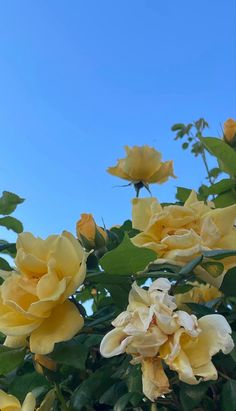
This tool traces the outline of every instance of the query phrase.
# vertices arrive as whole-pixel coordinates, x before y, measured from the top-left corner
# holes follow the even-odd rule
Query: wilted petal
[[[146,397],[153,401],[159,397],[170,392],[168,379],[163,369],[162,363],[159,358],[144,358],[142,361],[142,375],[143,391]]]
[[[132,341],[133,337],[127,336],[120,328],[116,328],[106,334],[101,343],[100,348],[101,355],[106,358],[107,358],[118,355],[124,353],[128,344]]]

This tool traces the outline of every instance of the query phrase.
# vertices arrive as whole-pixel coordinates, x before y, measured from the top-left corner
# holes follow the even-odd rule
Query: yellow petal
[[[165,161],[167,162],[162,162],[160,168],[148,179],[148,183],[150,184],[153,183],[157,183],[161,184],[167,181],[170,176],[174,178],[176,178],[173,168],[173,161]]]
[[[35,398],[32,393],[28,393],[22,405],[21,411],[33,411],[35,410],[36,402]]]
[[[84,321],[77,308],[73,303],[69,301],[65,301],[64,303],[54,308],[49,318],[45,319],[39,327],[31,334],[30,339],[30,350],[35,353],[42,354],[47,354],[53,351],[54,345],[55,343],[69,340],[82,328]]]
[[[143,391],[146,397],[153,401],[159,397],[170,392],[168,379],[163,369],[162,363],[159,358],[146,358],[142,360],[142,375]]]
[[[12,409],[14,411],[21,411],[21,405],[18,399],[12,395],[8,394],[7,395],[4,391],[0,390],[0,410],[3,411],[7,411]]]
[[[27,346],[27,336],[7,336],[4,342],[4,345],[11,348],[18,348],[22,347]]]
[[[162,207],[161,206],[155,197],[152,197],[148,198],[136,198],[132,200],[132,224],[133,228],[143,231],[147,228],[153,215],[162,211]]]

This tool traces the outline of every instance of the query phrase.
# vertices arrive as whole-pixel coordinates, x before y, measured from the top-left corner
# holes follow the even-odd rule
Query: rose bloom
[[[133,227],[143,231],[131,239],[135,245],[146,247],[156,251],[158,257],[155,263],[161,263],[168,262],[177,265],[184,265],[205,251],[225,249],[235,249],[236,245],[236,229],[233,225],[236,217],[236,205],[223,208],[213,209],[213,205],[209,201],[206,205],[203,201],[198,201],[196,193],[192,191],[184,206],[172,205],[162,207],[158,202],[156,198],[133,199],[133,210],[132,215]],[[224,272],[216,278],[211,275],[202,267],[198,266],[196,272],[200,275],[202,279],[218,287],[221,285],[225,272],[230,268],[235,265],[235,257],[228,257],[223,260],[224,266]]]
[[[128,309],[122,313],[111,323],[115,328],[104,337],[101,343],[100,352],[105,357],[111,357],[125,352],[133,357],[132,364],[141,363],[143,387],[144,394],[152,401],[170,391],[168,379],[163,368],[164,363],[177,372],[181,381],[191,384],[196,384],[201,381],[217,379],[217,372],[211,360],[213,355],[221,350],[225,353],[229,353],[235,345],[230,335],[231,329],[224,317],[220,315],[212,315],[204,316],[199,320],[193,315],[181,310],[175,311],[176,305],[173,297],[168,294],[171,284],[167,279],[159,278],[146,290],[139,287],[134,283],[130,292]]]
[[[0,390],[0,410],[3,411],[34,411],[35,409],[36,402],[34,397],[32,393],[28,393],[22,405],[20,403],[18,399],[12,395],[8,394],[7,395],[4,391]]]
[[[236,144],[236,121],[230,118],[224,124],[224,130],[223,128],[224,134],[224,140],[230,145],[235,146]]]
[[[105,230],[97,225],[92,215],[93,214],[82,213],[81,215],[81,219],[77,222],[76,226],[76,230],[77,236],[81,243],[87,246],[86,248],[90,248],[90,249],[95,247],[100,248],[104,246],[107,240],[107,234]]]
[[[27,337],[29,337],[30,351],[39,354],[46,354],[52,351],[55,343],[70,340],[82,327],[84,321],[77,308],[68,298],[72,295],[83,282],[86,271],[86,254],[81,246],[71,233],[63,232],[61,236],[53,235],[44,240],[35,237],[31,234],[26,232],[19,235],[16,243],[17,253],[15,260],[16,270],[7,277],[0,288],[0,331],[7,336],[5,344],[9,346],[19,346],[24,345]]]
[[[148,145],[145,145],[140,147],[138,146],[131,147],[125,146],[125,150],[127,155],[124,159],[119,159],[116,166],[107,168],[108,173],[126,180],[136,183],[142,182],[146,185],[154,183],[158,183],[161,184],[168,180],[169,176],[175,177],[173,169],[173,161],[161,162],[161,153],[156,150]]]
[[[212,286],[209,284],[203,284],[196,281],[194,282],[189,282],[188,281],[187,286],[188,284],[193,286],[190,290],[184,293],[179,294],[175,294],[175,298],[176,302],[178,308],[182,308],[183,305],[187,303],[195,303],[200,304],[205,303],[209,301],[211,301],[222,296],[222,293],[216,287]]]

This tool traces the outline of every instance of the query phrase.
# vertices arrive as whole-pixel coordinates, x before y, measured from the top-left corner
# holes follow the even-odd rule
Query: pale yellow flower
[[[133,183],[137,183],[141,182],[147,184],[157,183],[161,184],[168,180],[169,176],[175,177],[173,169],[173,161],[161,162],[161,153],[156,150],[148,145],[145,145],[140,147],[138,146],[131,147],[125,146],[125,150],[127,155],[124,159],[119,159],[116,166],[107,168],[108,173],[121,178],[129,181]]]
[[[29,233],[20,234],[17,241],[16,269],[3,283],[0,288],[0,331],[7,336],[6,344],[10,346],[19,346],[29,337],[30,350],[35,353],[46,354],[52,351],[55,343],[71,339],[83,326],[83,319],[75,305],[68,299],[83,282],[86,271],[86,254],[76,239],[69,232],[64,232],[61,236],[51,235],[45,240],[35,237]]]
[[[198,201],[196,193],[192,191],[184,206],[172,205],[162,207],[155,198],[133,199],[133,218],[132,216],[133,227],[143,231],[132,239],[133,243],[138,246],[147,247],[157,252],[158,257],[156,263],[168,262],[179,265],[184,265],[205,251],[221,249],[235,249],[236,245],[236,229],[233,225],[236,217],[236,205],[223,208],[214,209],[211,203],[204,204],[204,201]],[[235,257],[228,257],[223,260],[225,271],[215,279],[202,267],[198,267],[198,272],[201,277],[208,282],[219,287],[223,279],[225,272],[235,264]]]
[[[89,248],[93,248],[95,247],[99,248],[104,246],[107,240],[107,235],[106,231],[102,228],[96,225],[96,223],[92,215],[92,214],[81,213],[81,219],[77,222],[76,227],[77,236],[78,238],[81,242],[83,245],[84,239]]]
[[[217,380],[218,376],[217,370],[211,360],[213,355],[221,351],[225,354],[227,354],[233,349],[234,345],[232,338],[230,337],[231,329],[227,321],[222,315],[212,314],[201,317],[198,321],[199,332],[197,336],[193,336],[188,333],[186,329],[182,328],[176,331],[173,335],[168,337],[168,341],[161,347],[159,352],[160,356],[171,369],[177,372],[181,381],[190,384],[197,384],[202,380]]]
[[[230,145],[235,146],[236,142],[236,121],[230,118],[224,123],[224,138],[226,142]]]
[[[193,315],[189,315],[186,311],[176,310],[176,305],[173,297],[168,294],[171,284],[167,279],[159,278],[146,290],[139,287],[134,283],[130,292],[128,309],[122,313],[111,323],[115,328],[103,338],[100,348],[101,354],[105,357],[110,357],[124,353],[132,355],[132,364],[141,363],[142,372],[143,392],[151,401],[162,395],[167,394],[170,390],[168,380],[163,368],[163,362],[178,373],[180,379],[190,384],[195,384],[202,380],[206,381],[217,378],[217,372],[211,360],[212,356],[221,350],[225,353],[229,353],[235,345],[230,335],[231,329],[224,317],[220,315],[211,315],[203,317],[199,320]]]
[[[178,308],[181,308],[183,304],[190,303],[196,303],[200,304],[205,303],[209,301],[211,301],[222,296],[222,294],[219,290],[219,289],[209,284],[203,284],[196,281],[191,283],[192,282],[186,283],[193,286],[190,290],[184,293],[179,294],[175,294],[175,298],[176,302]]]
[[[21,405],[19,401],[15,396],[8,394],[1,390],[0,391],[0,410],[3,411],[34,411],[35,409],[36,402],[34,397],[32,393],[28,393],[22,405]]]

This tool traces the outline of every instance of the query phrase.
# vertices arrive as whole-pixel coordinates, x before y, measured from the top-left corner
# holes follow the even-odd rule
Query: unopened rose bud
[[[228,119],[224,124],[224,139],[226,143],[233,147],[236,147],[236,121],[232,119]]]
[[[77,236],[80,241],[87,250],[89,250],[93,248],[98,249],[100,249],[104,247],[106,243],[107,239],[107,235],[106,231],[102,228],[96,225],[96,223],[92,215],[93,214],[88,214],[84,213],[82,214],[81,215],[81,219],[77,222],[76,227]]]

